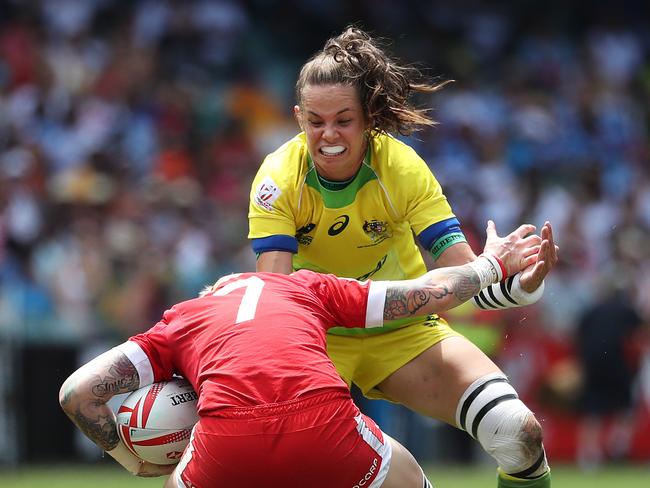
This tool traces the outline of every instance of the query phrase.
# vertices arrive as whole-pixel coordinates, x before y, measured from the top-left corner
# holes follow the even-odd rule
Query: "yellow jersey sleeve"
[[[249,202],[249,231],[248,238],[253,240],[255,252],[262,252],[272,250],[285,250],[293,252],[297,252],[296,231],[296,204],[300,198],[300,190],[304,181],[307,168],[307,159],[304,135],[300,134],[266,157],[259,169],[252,183]],[[255,243],[265,242],[261,248],[256,248]]]
[[[373,147],[373,159],[376,163],[379,178],[391,197],[402,218],[408,222],[414,233],[418,235],[430,226],[438,222],[455,217],[440,185],[427,165],[411,147],[389,136],[378,136]]]

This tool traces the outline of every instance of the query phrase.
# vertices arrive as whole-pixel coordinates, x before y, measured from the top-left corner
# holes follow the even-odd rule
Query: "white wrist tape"
[[[471,268],[478,274],[481,289],[498,282],[500,272],[498,264],[492,261],[488,255],[482,255],[472,262],[468,263]]]
[[[514,308],[534,304],[543,296],[545,286],[543,280],[539,287],[532,293],[528,293],[521,288],[520,279],[520,273],[518,273],[505,280],[487,287],[479,292],[473,299],[474,305],[484,310],[491,309],[499,309]]]
[[[493,255],[488,253],[484,253],[479,256],[487,259],[491,262],[495,269],[497,273],[497,281],[501,281],[507,277],[507,272],[503,263],[500,259]]]
[[[133,475],[137,475],[140,471],[143,461],[137,457],[125,446],[121,440],[114,449],[106,452],[128,471]]]

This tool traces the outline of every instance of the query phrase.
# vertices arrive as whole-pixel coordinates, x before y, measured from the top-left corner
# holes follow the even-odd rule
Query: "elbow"
[[[64,412],[70,417],[72,417],[79,404],[80,400],[78,390],[79,382],[76,374],[73,374],[64,381],[59,391],[59,403]]]
[[[72,384],[71,377],[69,377],[62,385],[59,391],[59,404],[65,413],[68,414],[70,413],[71,404],[74,397],[74,390]]]

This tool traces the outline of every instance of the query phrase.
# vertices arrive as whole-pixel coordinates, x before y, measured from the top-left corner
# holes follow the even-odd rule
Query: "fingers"
[[[541,250],[541,246],[540,245],[536,245],[531,247],[525,248],[522,252],[522,256],[525,258],[532,256],[537,260]]]
[[[541,228],[540,235],[535,234],[536,227],[531,224],[524,224],[503,238],[498,236],[494,220],[488,220],[486,228],[487,239],[484,252],[493,254],[501,259],[504,264],[509,275],[528,269],[527,276],[533,276],[533,270],[530,266],[534,266],[534,277],[541,280],[557,262],[557,255],[558,249],[553,240],[553,231],[551,225],[547,220]]]
[[[543,227],[541,232],[542,242],[542,246],[540,249],[540,259],[545,259],[547,266],[547,271],[555,265],[558,259],[559,247],[554,243],[552,229],[550,223],[546,222]]]
[[[497,233],[495,224],[492,220],[488,220],[487,223],[486,231],[487,237],[488,239],[497,237]]]
[[[141,477],[157,477],[171,474],[177,465],[160,465],[144,461],[141,465],[140,470],[137,475]]]
[[[538,264],[544,261],[539,261],[538,259],[538,255],[539,254],[535,253],[528,256],[527,256],[522,259],[522,263],[521,270],[525,270],[527,268],[532,265],[535,265],[535,268],[537,268]]]
[[[543,238],[535,234],[533,234],[526,237],[521,240],[521,244],[524,246],[528,246],[529,247],[534,246],[538,246],[542,243],[543,239]]]
[[[516,229],[516,230],[512,233],[518,237],[523,238],[524,238],[535,231],[536,229],[535,225],[529,224],[522,224],[521,226]]]
[[[546,266],[546,262],[542,260],[538,260],[534,265],[530,273],[529,282],[530,283],[534,284],[531,291],[535,289],[540,285],[547,273]]]

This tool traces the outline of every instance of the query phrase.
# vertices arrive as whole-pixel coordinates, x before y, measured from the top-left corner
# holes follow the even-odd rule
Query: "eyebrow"
[[[351,108],[344,108],[336,113],[335,115],[339,115],[344,112],[354,110]],[[321,117],[318,113],[311,111],[308,110],[307,113],[314,116]]]

